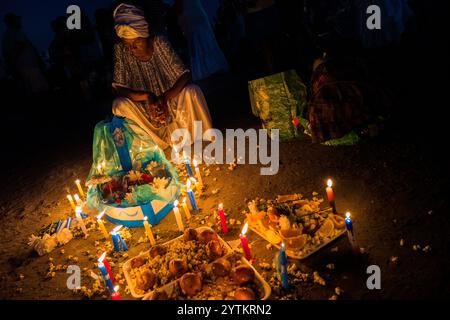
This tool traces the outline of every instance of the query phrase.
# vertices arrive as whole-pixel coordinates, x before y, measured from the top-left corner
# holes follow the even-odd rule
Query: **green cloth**
[[[268,135],[272,129],[279,129],[280,137],[280,141],[291,140],[300,137],[301,131],[300,127],[294,126],[293,119],[302,117],[307,103],[307,89],[301,79],[294,70],[290,70],[251,81],[249,81],[248,85],[251,105],[253,114],[261,119],[263,127],[268,130]]]

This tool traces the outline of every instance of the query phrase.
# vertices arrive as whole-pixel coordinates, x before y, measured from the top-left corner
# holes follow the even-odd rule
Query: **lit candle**
[[[194,177],[191,177],[190,179],[192,183],[195,187],[195,191],[196,189],[198,193],[200,196],[202,192],[200,191],[202,191],[199,183]]]
[[[105,213],[106,210],[103,210],[97,217],[97,221],[99,228],[103,234],[104,238],[107,239],[109,238],[109,235],[106,229],[103,221],[102,218]]]
[[[113,274],[110,266],[106,258],[106,253],[108,252],[103,252],[103,254],[99,255],[99,261],[100,259],[103,263],[111,280],[113,284],[116,284],[116,280]]]
[[[83,203],[79,196],[77,195],[79,194],[74,194],[74,198],[76,203],[78,206],[82,206],[83,204]]]
[[[241,242],[244,253],[247,260],[249,261],[252,259],[251,256],[249,247],[248,242],[248,240],[245,235],[248,229],[248,222],[246,222],[239,237],[240,237]]]
[[[183,232],[184,230],[184,226],[182,220],[182,219],[178,206],[178,200],[175,200],[173,206],[173,211],[175,216],[176,222],[178,226],[179,231]]]
[[[106,252],[104,252],[100,258],[98,260],[98,266],[100,270],[106,285],[112,294],[114,291],[114,285],[107,270],[105,266],[104,261],[106,254]]]
[[[191,181],[188,179],[186,184],[187,188],[187,194],[190,201],[191,206],[194,211],[198,211],[199,210],[197,206],[194,193],[190,187],[191,185]]]
[[[113,243],[115,252],[119,252],[121,250],[123,251],[127,251],[128,250],[127,246],[125,242],[120,235],[119,231],[123,226],[121,225],[114,228],[111,233]]]
[[[286,243],[282,242],[280,250],[278,254],[278,267],[277,269],[279,277],[282,283],[282,287],[287,290],[289,287],[288,275],[287,268],[287,258],[285,250],[285,244]]]
[[[81,186],[80,181],[78,178],[76,181],[75,179],[75,183],[77,187],[81,197],[85,197],[85,195]]]
[[[147,220],[149,220],[148,219],[147,215],[144,219],[143,223],[145,230],[147,236],[152,246],[154,246],[156,243],[153,233],[151,229],[151,227]]]
[[[360,250],[359,246],[357,246],[354,235],[353,230],[353,225],[350,212],[348,212],[346,213],[345,224],[347,231],[348,238],[354,252],[359,253],[360,251]]]
[[[198,166],[197,162],[194,158],[193,162],[195,170],[196,176],[197,179],[200,186],[201,187],[203,187],[203,183],[202,178],[199,167]]]
[[[115,286],[114,288],[114,292],[113,292],[111,297],[113,301],[114,300],[121,300],[121,297],[119,291],[119,286]]]
[[[73,199],[71,195],[67,195],[67,198],[70,203],[71,207],[74,209],[76,209],[76,206]]]
[[[218,212],[221,222],[222,230],[224,234],[225,235],[226,235],[228,231],[226,219],[225,214],[223,209],[223,205],[221,202],[218,206]]]
[[[182,207],[187,219],[190,219],[191,217],[191,215],[189,209],[187,205],[187,198],[185,197],[184,196],[181,206]]]
[[[102,165],[100,164],[98,164],[97,167],[98,174],[101,175],[103,174],[102,169]]]
[[[189,177],[193,177],[193,175],[192,170],[190,165],[189,160],[186,155],[185,151],[183,149],[183,156],[184,162],[187,172],[189,176]]]
[[[80,206],[77,206],[75,210],[76,214],[77,223],[79,223],[82,230],[85,235],[86,239],[88,235],[87,230],[85,225],[81,214],[82,212],[82,210]]]
[[[332,184],[333,184],[331,179],[328,179],[327,182],[327,186],[326,190],[328,201],[330,205],[332,208],[334,214],[336,214],[336,210],[334,193],[332,188]]]

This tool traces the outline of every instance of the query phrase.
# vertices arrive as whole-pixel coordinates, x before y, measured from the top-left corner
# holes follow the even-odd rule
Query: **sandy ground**
[[[352,255],[347,238],[343,237],[305,261],[289,260],[289,264],[295,263],[305,273],[319,272],[326,282],[325,287],[308,280],[279,295],[304,299],[329,299],[337,286],[343,290],[339,299],[395,299],[440,298],[449,296],[449,224],[446,191],[448,181],[445,160],[424,146],[393,131],[388,139],[382,139],[358,146],[334,148],[311,144],[305,140],[280,143],[280,170],[276,176],[260,176],[258,165],[239,165],[232,171],[223,165],[209,167],[212,174],[204,178],[207,188],[205,195],[199,202],[201,210],[188,224],[193,227],[216,222],[212,211],[223,201],[229,218],[243,221],[247,201],[256,197],[273,198],[280,194],[300,193],[309,198],[314,190],[325,198],[324,185],[327,177],[334,178],[337,206],[340,211],[349,210],[353,213],[356,239],[366,253],[358,257]],[[103,242],[100,231],[92,231],[88,239],[75,239],[41,258],[26,245],[28,237],[50,222],[67,217],[71,210],[65,197],[68,191],[75,193],[74,179],[86,177],[91,164],[92,123],[85,124],[77,131],[76,124],[90,110],[83,110],[67,124],[59,124],[59,134],[55,136],[53,126],[44,123],[33,138],[22,142],[26,149],[20,146],[2,180],[0,250],[0,299],[82,299],[84,295],[67,290],[64,265],[74,264],[69,255],[79,258],[76,264],[82,268],[82,286],[90,287],[94,281],[89,275],[90,269],[98,273],[93,255],[96,251],[95,241]],[[219,87],[215,82],[204,87],[217,127],[258,127],[258,121],[249,115],[249,106],[245,83],[241,83],[239,91],[227,91],[227,83]],[[255,267],[262,271],[258,264],[265,262],[271,264],[276,250],[267,247],[267,242],[250,231],[249,238],[256,261]],[[154,230],[160,244],[178,235],[173,215],[168,215]],[[381,290],[368,290],[366,286],[366,268],[374,263],[381,268]],[[144,234],[142,229],[133,229],[129,245],[128,258],[148,249],[148,243],[137,243]],[[233,225],[224,240],[230,241],[237,239],[243,225]],[[50,259],[62,268],[52,277],[46,278]],[[114,260],[113,272],[120,273],[120,264],[127,260],[127,255]],[[431,252],[414,251],[412,245],[431,246]],[[96,299],[107,299],[106,292],[92,297]],[[270,280],[272,272],[262,273]],[[334,264],[334,271],[327,268],[327,264]],[[124,298],[133,297],[121,290]],[[107,228],[112,229],[114,225],[107,223]],[[391,261],[391,257],[398,257],[396,262]],[[404,238],[404,246],[399,245]]]

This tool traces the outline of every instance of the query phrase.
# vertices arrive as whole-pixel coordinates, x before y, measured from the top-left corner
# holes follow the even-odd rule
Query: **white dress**
[[[228,65],[224,55],[217,42],[208,17],[202,5],[200,0],[183,0],[183,11],[179,18],[179,23],[187,40],[189,49],[192,76],[194,80],[198,80],[206,78],[211,75],[220,71],[224,71],[228,69]]]

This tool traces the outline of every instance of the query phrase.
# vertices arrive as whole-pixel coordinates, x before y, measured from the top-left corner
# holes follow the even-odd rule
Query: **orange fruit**
[[[331,218],[334,224],[335,228],[340,229],[341,229],[345,227],[345,219],[339,215],[331,214],[330,213],[329,218]]]
[[[334,223],[332,219],[328,218],[324,221],[324,223],[323,224],[318,231],[317,231],[320,236],[325,237],[330,237],[333,235],[334,229]]]

